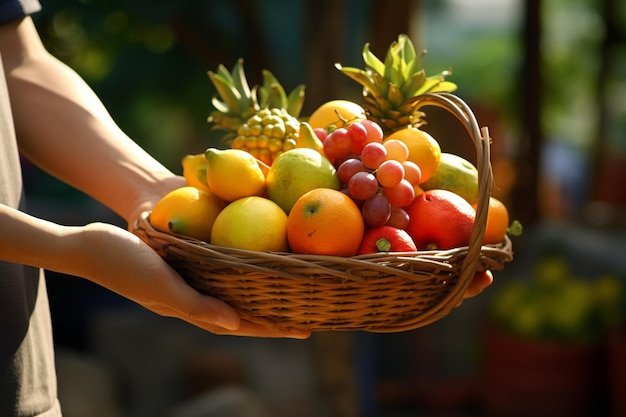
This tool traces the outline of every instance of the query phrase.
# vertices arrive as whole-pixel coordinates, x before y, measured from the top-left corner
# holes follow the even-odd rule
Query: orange
[[[345,127],[347,121],[353,122],[352,121],[365,119],[365,110],[359,104],[346,100],[332,100],[324,103],[315,110],[311,115],[308,122],[313,129],[318,128],[326,129],[328,125],[333,125],[337,127]]]
[[[408,127],[396,131],[385,138],[383,143],[390,140],[399,140],[405,143],[409,149],[409,153],[408,160],[413,162],[418,165],[421,171],[421,176],[420,183],[423,183],[432,177],[439,165],[441,156],[441,148],[439,144],[431,135],[424,131],[413,127]]]
[[[327,188],[317,188],[304,194],[296,201],[289,214],[287,222],[287,237],[292,252],[310,254],[353,257],[357,252],[364,234],[364,222],[360,210],[354,201],[341,191]]]
[[[174,190],[164,196],[153,208],[149,218],[151,225],[162,232],[178,234],[209,242],[214,221],[218,215],[225,206],[225,202],[211,192],[190,186],[185,186]]]
[[[488,207],[485,235],[483,240],[483,244],[499,244],[504,240],[509,224],[509,215],[506,206],[499,200],[493,197],[490,197]],[[475,210],[477,207],[477,203],[473,205]]]
[[[405,209],[410,218],[409,223],[405,229],[414,241],[419,250],[444,250],[468,245],[474,224],[475,212],[473,208],[465,199],[450,191],[438,189],[436,190],[428,190],[417,196],[413,202]]]

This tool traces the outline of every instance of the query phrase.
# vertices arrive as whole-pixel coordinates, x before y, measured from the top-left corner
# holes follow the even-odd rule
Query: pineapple
[[[344,67],[339,64],[335,64],[340,71],[363,86],[364,106],[368,118],[378,123],[383,129],[385,136],[408,126],[418,127],[424,124],[424,114],[416,109],[416,102],[415,97],[425,93],[442,92],[453,92],[457,85],[444,79],[451,74],[449,69],[436,75],[426,77],[422,64],[426,51],[416,54],[414,46],[407,35],[401,34],[396,42],[391,43],[383,62],[370,51],[369,44],[365,44],[362,54],[366,69]]]
[[[230,73],[223,65],[219,66],[217,72],[208,71],[208,75],[217,90],[217,95],[211,100],[214,108],[207,120],[213,124],[213,129],[227,130],[224,140],[230,144],[233,149],[244,149],[269,166],[280,153],[295,147],[300,125],[299,117],[304,99],[304,86],[300,85],[287,94],[282,86],[270,71],[264,69],[262,85],[250,88],[243,67],[243,60],[239,59]]]

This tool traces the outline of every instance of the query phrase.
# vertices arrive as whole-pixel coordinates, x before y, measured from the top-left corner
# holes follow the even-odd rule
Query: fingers
[[[235,310],[227,304],[215,298],[201,294],[191,287],[187,287],[184,289],[190,293],[185,296],[187,308],[183,311],[175,311],[173,315],[198,327],[215,334],[256,337],[277,338],[286,338],[305,339],[310,336],[310,332],[306,331],[290,331],[277,329],[270,326],[263,326],[251,323],[241,319]]]
[[[484,271],[480,272],[477,272],[474,277],[463,298],[468,298],[473,297],[479,294],[493,282],[493,276],[491,271]]]
[[[222,333],[218,330],[213,331],[214,333],[219,334],[241,336],[259,337],[268,338],[282,338],[303,339],[307,339],[312,333],[308,331],[294,331],[282,330],[270,327],[261,326],[242,320],[239,328],[235,331],[227,331]]]

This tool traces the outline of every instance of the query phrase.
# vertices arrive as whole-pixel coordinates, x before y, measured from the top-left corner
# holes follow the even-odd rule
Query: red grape
[[[374,142],[382,143],[383,139],[383,131],[379,124],[369,119],[365,119],[360,122],[366,129],[368,133],[367,138],[367,143]]]
[[[386,160],[380,165],[376,171],[376,176],[379,183],[382,187],[393,187],[399,184],[404,177],[405,173],[404,168],[402,164],[396,160]]]
[[[410,219],[409,215],[403,208],[395,206],[391,206],[391,213],[386,225],[389,226],[395,227],[399,229],[404,229],[408,226]]]
[[[415,196],[415,191],[413,187],[407,180],[402,179],[399,184],[393,187],[387,187],[383,188],[383,194],[387,197],[389,201],[393,206],[402,207],[406,207],[414,200]]]
[[[349,156],[351,152],[352,144],[345,128],[339,128],[327,135],[324,141],[324,154],[332,161],[343,159]]]
[[[378,168],[382,162],[386,160],[387,155],[387,151],[385,147],[380,143],[376,142],[371,142],[364,146],[361,152],[361,159],[363,163],[367,168],[374,169]]]
[[[348,183],[348,189],[350,194],[354,199],[361,200],[366,200],[377,193],[379,186],[378,182],[373,173],[362,171],[354,174]]]
[[[367,142],[368,132],[364,125],[360,122],[354,122],[347,127],[348,133],[352,140],[352,153],[356,154],[356,155],[360,154],[363,147]]]
[[[403,162],[407,160],[409,154],[409,150],[406,144],[399,140],[395,139],[391,139],[384,142],[383,144],[387,151],[387,159],[396,161]]]
[[[372,227],[376,227],[383,226],[389,220],[391,213],[391,204],[385,196],[380,194],[376,194],[370,198],[365,200],[361,208],[363,219],[367,226]]]
[[[411,161],[407,161],[401,162],[404,168],[405,174],[405,178],[410,184],[414,185],[419,183],[421,179],[421,170],[417,164]]]
[[[347,127],[347,132],[353,143],[365,144],[368,136],[368,132],[364,125],[359,122],[354,122]]]
[[[347,184],[354,174],[358,172],[365,171],[366,169],[360,159],[354,158],[349,158],[340,164],[337,170],[337,174],[339,179],[343,184]]]
[[[314,128],[313,130],[315,134],[320,140],[323,143],[328,135],[328,133],[326,129],[322,128]]]

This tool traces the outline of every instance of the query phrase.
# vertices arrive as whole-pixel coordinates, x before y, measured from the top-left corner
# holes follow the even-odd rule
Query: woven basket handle
[[[457,303],[462,300],[467,289],[471,283],[479,262],[480,253],[485,232],[489,200],[493,181],[493,175],[490,160],[490,146],[491,140],[487,127],[480,128],[476,118],[470,107],[460,97],[447,93],[427,93],[416,98],[416,110],[430,105],[442,108],[454,115],[463,125],[475,145],[478,176],[478,200],[474,225],[471,235],[467,254],[461,267],[459,281],[460,285],[447,296],[454,299],[449,301]]]

